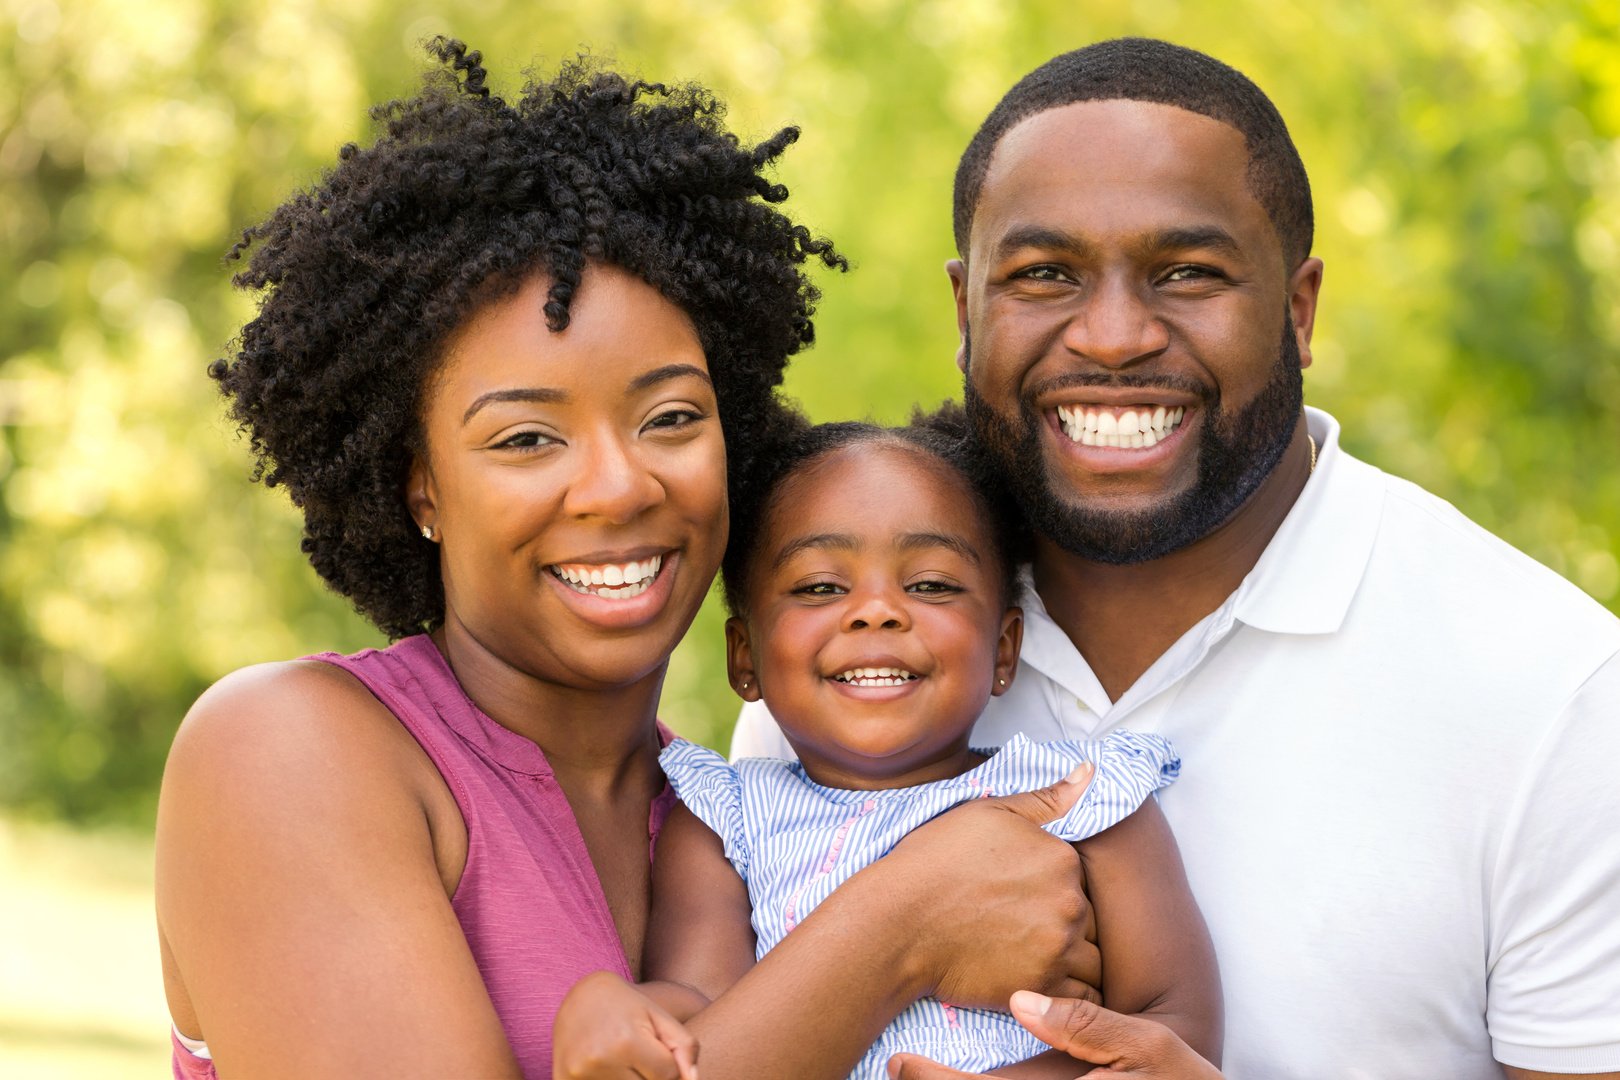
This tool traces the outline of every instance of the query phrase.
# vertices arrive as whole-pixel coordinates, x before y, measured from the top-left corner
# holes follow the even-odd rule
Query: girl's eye
[[[554,444],[557,440],[538,431],[520,431],[495,444],[496,448],[504,449],[531,450]]]
[[[938,580],[924,580],[913,583],[909,588],[912,592],[926,596],[944,596],[962,592],[961,587],[950,582]]]
[[[818,597],[830,597],[842,594],[844,590],[838,584],[828,581],[822,581],[808,583],[793,590],[795,595]]]

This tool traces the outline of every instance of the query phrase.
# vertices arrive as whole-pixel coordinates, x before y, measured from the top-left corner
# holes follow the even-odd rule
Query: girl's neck
[[[853,760],[851,755],[836,759],[800,744],[791,736],[787,736],[809,778],[821,787],[850,791],[873,791],[905,788],[957,777],[986,761],[988,756],[970,748],[965,737],[940,754],[922,762],[910,763],[900,771],[884,772],[882,764]]]

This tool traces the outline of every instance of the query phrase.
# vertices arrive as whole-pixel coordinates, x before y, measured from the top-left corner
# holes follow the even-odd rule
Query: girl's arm
[[[178,733],[166,768],[157,824],[157,905],[160,931],[168,954],[172,1010],[187,1034],[205,1037],[222,1077],[519,1075],[519,1070],[450,904],[437,853],[455,839],[435,834],[429,810],[452,798],[405,730],[354,679],[324,663],[303,662],[251,669],[231,675],[200,698]]]
[[[1223,1001],[1213,946],[1204,920],[1193,899],[1174,838],[1156,800],[1150,797],[1138,810],[1119,824],[1076,844],[1085,872],[1088,893],[1096,915],[1099,946],[1103,955],[1103,1003],[1110,1011],[1147,1017],[1166,1025],[1208,1060],[1219,1065],[1223,1038]]]
[[[647,974],[675,980],[714,1000],[686,1025],[698,1040],[703,1080],[788,1076],[801,1080],[836,1080],[847,1075],[892,1018],[918,997],[932,993],[970,1006],[1002,1003],[1029,980],[1055,994],[1085,994],[1098,978],[1097,949],[1081,935],[1086,913],[1076,852],[1031,824],[1057,817],[1084,790],[1085,778],[1024,795],[976,801],[950,811],[908,835],[889,855],[850,878],[756,965],[745,890],[723,855],[719,838],[679,810],[665,827],[654,866],[658,895],[647,947]],[[664,921],[665,882],[695,904],[716,909],[723,917],[680,924]],[[716,873],[682,882],[681,863],[707,863]],[[963,852],[974,852],[973,872],[963,872]]]

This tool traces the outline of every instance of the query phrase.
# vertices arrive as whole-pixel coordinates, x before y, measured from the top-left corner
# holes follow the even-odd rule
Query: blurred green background
[[[1248,0],[1212,5],[1163,0],[800,0],[796,3],[347,0],[342,6],[299,0],[0,0],[0,795],[0,911],[13,927],[46,919],[80,951],[44,962],[17,941],[0,946],[0,1064],[62,1066],[65,1046],[90,1046],[86,1076],[161,1069],[162,1012],[145,909],[145,840],[166,747],[191,698],[237,665],[380,643],[379,636],[320,586],[298,552],[299,524],[282,496],[248,484],[248,458],[204,373],[253,308],[229,287],[221,256],[237,233],[318,174],[344,141],[369,138],[368,104],[413,91],[426,64],[419,42],[449,32],[484,50],[497,90],[516,91],[524,70],[588,48],[650,78],[702,81],[730,102],[733,127],[756,139],[791,121],[805,130],[779,170],[795,216],[836,239],[857,266],[848,277],[825,276],[818,346],[796,363],[788,387],[820,419],[867,415],[888,421],[957,392],[953,314],[941,263],[951,255],[949,193],[956,157],[981,118],[1016,77],[1056,52],[1126,32],[1165,37],[1207,50],[1254,76],[1287,117],[1313,179],[1326,284],[1306,396],[1343,420],[1350,450],[1432,489],[1614,608],[1620,602],[1620,7],[1611,0],[1360,0],[1313,9]],[[719,606],[711,601],[671,667],[663,716],[685,735],[723,746],[736,707],[723,679]],[[85,1004],[89,970],[108,1002]]]

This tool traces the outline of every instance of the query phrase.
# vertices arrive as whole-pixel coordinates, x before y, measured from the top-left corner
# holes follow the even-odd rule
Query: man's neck
[[[1077,557],[1037,535],[1033,570],[1035,586],[1049,615],[1063,629],[1089,664],[1111,701],[1117,701],[1147,669],[1192,627],[1226,601],[1254,567],[1302,491],[1311,470],[1312,455],[1302,421],[1280,463],[1254,493],[1223,525],[1193,544],[1158,559],[1131,565],[1109,565]]]

